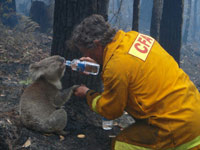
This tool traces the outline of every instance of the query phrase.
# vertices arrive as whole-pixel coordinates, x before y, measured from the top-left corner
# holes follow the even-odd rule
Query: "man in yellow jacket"
[[[126,32],[121,30],[117,31],[111,27],[101,15],[93,15],[83,20],[73,31],[71,40],[72,44],[78,48],[82,52],[85,57],[81,60],[94,60],[98,63],[103,65],[102,76],[104,90],[101,94],[89,89],[85,86],[81,86],[75,90],[75,95],[80,96],[86,96],[90,108],[97,113],[108,119],[114,119],[120,117],[125,111],[135,118],[136,122],[125,129],[114,139],[112,146],[112,150],[190,150],[195,150],[200,149],[200,95],[198,90],[185,72],[181,69],[173,58],[151,37],[134,31]]]

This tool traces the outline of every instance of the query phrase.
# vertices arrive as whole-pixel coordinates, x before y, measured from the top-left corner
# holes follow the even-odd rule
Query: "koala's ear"
[[[34,82],[36,80],[42,75],[42,71],[40,71],[41,69],[39,68],[41,68],[39,64],[37,63],[33,63],[35,64],[31,64],[29,67],[29,72],[30,76]]]
[[[31,64],[29,67],[29,70],[35,70],[39,69],[39,65],[37,63],[33,63],[35,64]]]

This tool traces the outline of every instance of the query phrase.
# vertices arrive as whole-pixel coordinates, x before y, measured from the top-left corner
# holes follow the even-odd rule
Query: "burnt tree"
[[[134,0],[133,5],[133,19],[132,26],[132,30],[139,31],[139,12],[140,0]]]
[[[80,58],[81,54],[75,50],[70,50],[67,42],[70,38],[74,27],[81,22],[84,18],[93,14],[100,14],[104,16],[107,21],[107,16],[108,0],[56,0],[55,3],[54,13],[53,38],[51,53],[51,55],[59,55],[63,56],[67,59],[71,60],[75,58]],[[100,149],[109,149],[111,144],[110,137],[109,139],[108,135],[103,134],[99,127],[101,127],[101,117],[94,112],[90,110],[85,100],[80,99],[73,96],[71,101],[67,102],[65,109],[68,113],[68,118],[67,131],[74,132],[79,132],[86,133],[88,137],[92,137],[93,138],[85,141],[86,143],[91,142],[89,147],[96,147],[96,143],[101,141],[105,143],[98,147]],[[81,74],[78,72],[73,71],[72,72],[70,68],[66,68],[65,75],[62,81],[63,88],[69,87],[75,84],[84,84],[90,88],[99,91],[102,89],[100,75],[96,76],[89,75],[89,76]],[[83,145],[86,147],[85,149],[96,149],[94,148],[88,148],[87,145]],[[73,148],[76,149],[76,145],[74,145]],[[98,139],[94,138],[98,136]]]
[[[16,4],[15,0],[0,0],[0,22],[2,22],[2,24],[3,24],[10,27],[14,27],[18,22],[16,14]]]
[[[29,14],[31,19],[36,22],[40,25],[40,28],[41,32],[46,32],[47,30],[50,26],[49,18],[48,15],[48,11],[47,6],[44,2],[40,1],[35,1],[33,2],[32,2],[30,10],[30,14]]]
[[[188,37],[189,33],[188,35],[189,31],[190,22],[191,18],[190,20],[191,16],[191,9],[192,1],[190,0],[188,0],[188,4],[186,10],[185,28],[183,36],[183,43],[186,44],[187,44]]]
[[[74,27],[84,19],[84,18],[93,14],[100,14],[104,16],[107,21],[107,18],[108,0],[56,0],[55,3],[54,19],[53,34],[53,40],[52,44],[51,55],[59,55],[63,56],[67,59],[71,60],[75,58],[80,58],[81,54],[77,51],[72,51],[70,50],[68,45],[67,44],[67,40],[69,40]],[[71,69],[66,69],[66,74],[64,78],[63,79],[63,85],[64,87],[68,87],[74,84],[84,84],[94,89],[100,89],[101,82],[100,81],[100,75],[98,76],[89,76],[83,75],[79,73],[71,71]]]
[[[159,40],[159,34],[160,28],[160,24],[162,13],[163,4],[163,0],[154,0],[153,3],[152,15],[151,24],[150,31],[150,35],[156,39],[158,42]]]
[[[181,0],[176,1],[172,0],[164,0],[162,17],[161,21],[160,30],[160,43],[164,48],[166,50],[173,56],[175,60],[179,63],[180,57],[181,42],[182,24],[183,20],[182,16],[183,10],[183,1]]]
[[[70,38],[73,30],[75,26],[81,22],[84,18],[89,16],[93,14],[100,14],[104,16],[107,21],[107,16],[108,0],[55,0],[54,16],[53,35],[53,40],[51,50],[51,55],[59,55],[63,56],[67,59],[71,60],[75,58],[80,58],[82,54],[76,50],[70,50],[67,42]],[[101,126],[101,117],[94,112],[91,111],[86,103],[86,100],[79,100],[78,98],[72,97],[72,100],[67,103],[66,107],[68,114],[68,125],[67,130],[72,131],[80,131],[84,132],[87,127],[92,125],[95,131],[97,126]],[[84,84],[90,88],[99,91],[102,89],[100,75],[96,76],[89,75],[89,76],[81,74],[78,72],[73,71],[72,72],[70,68],[66,68],[65,75],[62,81],[63,88],[69,87],[75,84]],[[108,144],[102,145],[102,149],[108,149],[110,146],[109,142]],[[109,141],[109,139],[105,137],[106,140]]]
[[[194,8],[193,15],[194,13],[193,17],[194,15],[193,21],[192,32],[192,36],[195,42],[198,28],[197,24],[198,16],[199,16],[198,13],[198,0],[195,0],[194,3]]]

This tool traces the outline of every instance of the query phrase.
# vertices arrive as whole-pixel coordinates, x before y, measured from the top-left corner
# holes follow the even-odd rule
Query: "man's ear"
[[[101,46],[100,40],[95,40],[93,41],[97,47]]]

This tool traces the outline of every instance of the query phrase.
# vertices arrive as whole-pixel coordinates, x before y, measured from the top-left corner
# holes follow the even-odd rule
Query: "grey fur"
[[[66,134],[63,130],[67,123],[67,114],[65,110],[61,108],[70,98],[72,94],[74,89],[78,87],[78,85],[75,85],[61,92],[61,88],[62,88],[60,80],[64,74],[65,70],[65,59],[60,56],[52,56],[34,64],[30,65],[29,70],[30,68],[30,75],[33,79],[33,83],[28,87],[25,90],[21,97],[20,102],[20,117],[23,124],[28,128],[45,133],[49,133]]]

